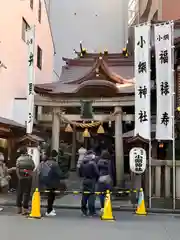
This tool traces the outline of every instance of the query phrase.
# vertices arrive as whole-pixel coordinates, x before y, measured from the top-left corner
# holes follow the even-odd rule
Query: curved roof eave
[[[82,84],[77,85],[77,87],[75,91],[75,93],[84,88],[84,87],[91,86],[102,86],[109,87],[115,90],[116,91],[118,91],[118,89],[115,84],[112,83],[106,80],[98,80],[100,81],[96,80],[90,80],[88,81],[80,83]]]
[[[83,76],[78,79],[76,79],[71,82],[70,82],[66,84],[71,84],[76,83],[74,84],[79,84],[87,80],[89,80],[89,79],[94,72],[95,74],[96,69],[100,69],[98,68],[101,67],[107,76],[117,83],[121,84],[126,83],[130,80],[126,79],[123,78],[119,75],[113,72],[112,73],[110,69],[109,69],[107,64],[102,57],[97,57],[95,61],[89,72],[88,72]]]
[[[110,82],[106,80],[88,80],[78,85],[74,85],[70,87],[66,88],[69,85],[65,84],[61,84],[61,86],[60,88],[55,86],[53,88],[45,89],[46,88],[42,86],[35,86],[35,92],[38,94],[56,95],[61,94],[74,94],[78,93],[78,91],[89,86],[96,87],[100,86],[104,86],[112,88],[115,92],[116,93],[133,93],[134,91],[134,84],[130,83],[129,84],[129,85],[124,84],[120,84],[123,85],[119,87],[114,83]]]

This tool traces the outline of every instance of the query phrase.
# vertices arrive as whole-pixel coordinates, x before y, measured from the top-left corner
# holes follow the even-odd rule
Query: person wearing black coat
[[[89,214],[89,216],[91,216],[95,215],[95,193],[94,195],[96,183],[99,176],[99,172],[98,171],[97,166],[94,160],[95,158],[95,156],[93,152],[88,151],[80,166],[79,173],[81,178],[82,177],[83,179],[82,184],[82,188],[83,194],[82,192],[81,209],[82,213],[86,216]],[[90,192],[88,193],[83,193],[85,192]],[[88,205],[88,210],[87,207],[87,203]],[[89,213],[88,212],[89,209]]]
[[[45,168],[44,164],[50,169],[48,175],[48,179],[44,184],[47,190],[48,190],[47,209],[46,216],[56,216],[55,209],[54,211],[53,206],[55,199],[55,191],[59,188],[60,184],[60,181],[62,177],[62,172],[58,164],[57,160],[57,156],[58,154],[56,150],[52,150],[51,154],[47,159],[46,161],[41,163],[39,167],[39,171],[40,173],[43,169],[43,165],[45,170]]]
[[[106,192],[107,190],[111,190],[112,186],[112,175],[111,160],[111,156],[108,151],[104,150],[102,153],[100,158],[97,164],[97,165],[99,172],[99,178],[97,184],[97,190],[98,192],[102,192],[102,194],[100,194],[100,199],[101,209],[105,208],[104,207],[104,203]]]

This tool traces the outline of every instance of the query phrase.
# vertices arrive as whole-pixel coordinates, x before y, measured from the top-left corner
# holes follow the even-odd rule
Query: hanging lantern
[[[98,134],[104,134],[105,133],[104,129],[102,125],[100,125],[97,131]]]
[[[90,132],[89,134],[88,128],[86,128],[83,133],[83,137],[89,138],[90,136]]]
[[[164,148],[164,143],[160,142],[162,143],[159,143],[159,148]]]
[[[73,132],[73,130],[70,124],[68,124],[65,129],[65,132]]]

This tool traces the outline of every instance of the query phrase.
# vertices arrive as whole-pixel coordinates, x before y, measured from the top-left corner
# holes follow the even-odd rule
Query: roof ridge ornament
[[[73,49],[74,53],[80,58],[85,57],[83,56],[87,53],[87,49],[85,48],[83,48],[82,41],[80,41],[80,52],[76,51],[76,49]]]

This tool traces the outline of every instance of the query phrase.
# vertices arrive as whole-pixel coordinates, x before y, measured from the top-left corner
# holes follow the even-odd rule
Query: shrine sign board
[[[93,114],[92,101],[80,101],[81,105],[81,119],[93,119]]]
[[[143,148],[136,147],[131,149],[129,154],[130,168],[131,171],[137,174],[141,174],[145,171],[146,167],[146,163],[147,159],[146,152]]]

